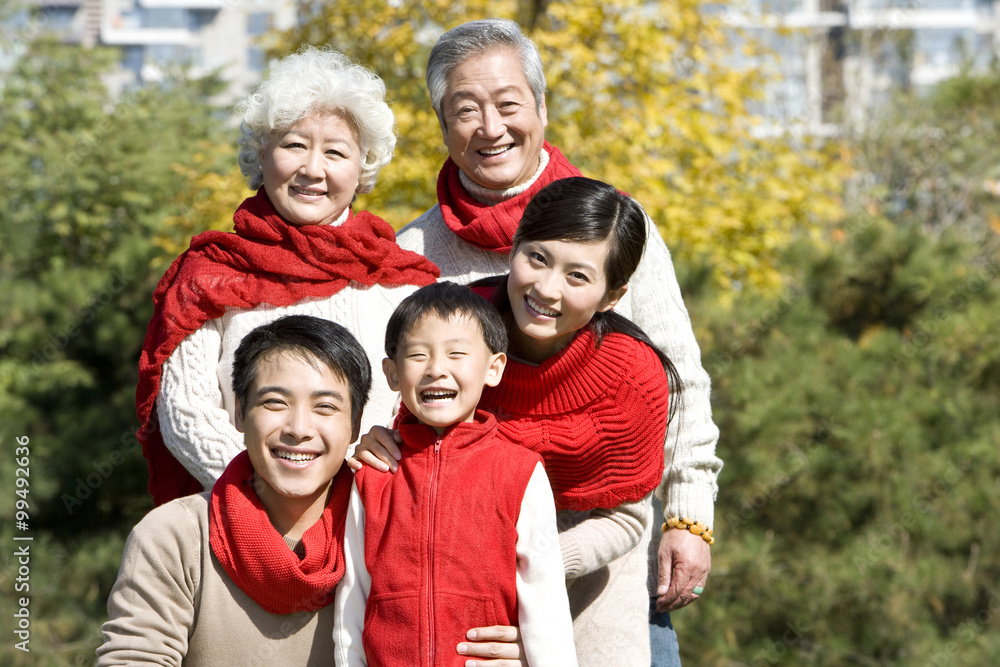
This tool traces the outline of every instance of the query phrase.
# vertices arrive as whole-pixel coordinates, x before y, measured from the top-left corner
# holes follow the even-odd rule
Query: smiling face
[[[469,58],[451,71],[442,105],[442,132],[451,158],[466,175],[479,185],[492,189],[504,189],[525,183],[537,170],[544,139],[544,129],[547,124],[547,111],[543,100],[540,108],[536,110],[535,99],[523,74],[520,61],[515,52],[504,49]]]
[[[247,408],[236,412],[236,428],[245,434],[245,444],[258,481],[255,487],[259,498],[277,526],[289,514],[301,514],[303,510],[322,513],[331,481],[344,462],[348,446],[357,436],[358,425],[352,421],[350,389],[345,379],[318,360],[289,352],[279,352],[263,357],[258,363],[255,377],[249,388]]]
[[[577,331],[587,325],[595,313],[611,309],[626,292],[627,286],[608,291],[605,268],[612,240],[606,239],[596,243],[557,241],[526,241],[513,248],[510,257],[510,271],[507,286],[508,295],[517,329],[511,333],[512,351],[522,358],[537,363],[549,358],[570,343]]]
[[[391,390],[400,392],[403,403],[421,422],[432,427],[440,434],[446,427],[456,423],[472,421],[484,386],[496,386],[500,381],[506,360],[505,353],[491,353],[484,340],[478,323],[468,316],[457,314],[446,321],[432,312],[425,315],[402,337],[394,359],[386,358],[382,364]]]
[[[284,220],[295,225],[325,224],[337,219],[352,202],[360,177],[362,157],[356,129],[351,122],[336,114],[314,112],[296,123],[286,132],[270,136],[262,149],[261,160],[263,186],[274,207]]]

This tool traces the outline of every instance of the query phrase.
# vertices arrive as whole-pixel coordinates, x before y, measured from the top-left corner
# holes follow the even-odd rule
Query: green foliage
[[[82,49],[42,37],[28,45],[0,90],[0,176],[5,184],[0,209],[0,310],[0,448],[11,455],[0,460],[2,488],[14,490],[14,438],[29,438],[29,532],[32,536],[31,591],[33,622],[31,664],[90,663],[121,553],[122,535],[152,506],[145,488],[148,476],[134,433],[138,425],[134,405],[137,360],[152,306],[150,296],[165,263],[173,258],[152,245],[152,239],[167,216],[182,216],[189,205],[182,197],[188,181],[174,166],[190,165],[197,142],[220,142],[221,119],[206,100],[220,89],[217,81],[172,79],[159,86],[132,90],[114,100],[102,82],[119,55],[112,49]],[[11,491],[0,498],[0,514],[5,522],[14,517],[16,497]],[[0,663],[15,664],[25,656],[7,641],[0,651]],[[0,580],[10,584],[18,564],[5,557],[0,566]],[[5,523],[2,535],[8,545],[15,528]]]
[[[1000,301],[1000,243],[974,244],[951,232],[938,237],[866,216],[848,223],[842,240],[826,250],[803,244],[788,251],[783,268],[793,287],[777,301],[741,294],[730,312],[719,311],[703,296],[691,304],[707,369],[713,378],[713,408],[722,433],[718,448],[725,462],[716,517],[711,593],[674,617],[684,654],[694,664],[823,665],[995,664],[1000,654],[1000,589],[1000,535],[992,528],[1000,499],[1000,462],[995,454],[1000,443],[1000,344],[995,324]]]

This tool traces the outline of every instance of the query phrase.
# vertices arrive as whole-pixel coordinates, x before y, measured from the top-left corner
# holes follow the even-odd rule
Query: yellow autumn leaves
[[[720,17],[695,0],[663,2],[606,1],[598,4],[557,1],[546,3],[481,1],[416,3],[379,0],[307,0],[299,4],[305,19],[297,28],[278,36],[273,56],[279,57],[305,44],[328,45],[373,68],[386,82],[399,130],[397,153],[371,194],[360,197],[357,206],[371,210],[400,228],[435,202],[435,179],[446,154],[423,80],[427,56],[437,37],[445,30],[467,20],[495,16],[516,18],[540,49],[547,76],[548,139],[587,175],[605,180],[638,198],[656,223],[678,263],[707,261],[714,279],[726,287],[741,285],[769,291],[779,289],[783,280],[776,266],[777,253],[797,234],[819,235],[842,216],[839,194],[845,170],[836,153],[806,140],[755,135],[762,121],[750,108],[764,93],[763,54],[744,39],[736,40]],[[192,203],[187,215],[167,222],[188,231],[224,227],[236,205],[247,193],[236,170],[234,149],[230,151],[232,170],[220,170],[217,162],[203,174],[191,173]]]

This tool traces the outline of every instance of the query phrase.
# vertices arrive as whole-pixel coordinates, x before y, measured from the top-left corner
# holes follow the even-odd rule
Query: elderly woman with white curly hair
[[[232,358],[242,338],[256,327],[289,314],[311,315],[341,323],[362,342],[374,367],[381,363],[381,345],[387,320],[395,306],[418,286],[435,282],[438,268],[421,256],[398,247],[391,226],[373,214],[350,210],[356,193],[371,192],[381,168],[390,162],[396,142],[393,114],[385,100],[385,85],[374,73],[333,51],[307,48],[278,62],[264,82],[242,104],[241,168],[255,194],[244,201],[234,215],[235,233],[208,231],[197,236],[163,276],[154,294],[154,315],[150,321],[140,361],[137,409],[141,426],[138,434],[150,469],[150,491],[157,505],[211,487],[243,447],[243,438],[234,425],[236,405],[231,388]],[[376,383],[360,431],[390,421],[395,397],[383,383]]]

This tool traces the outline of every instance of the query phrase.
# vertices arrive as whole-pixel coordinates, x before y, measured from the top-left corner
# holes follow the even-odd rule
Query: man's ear
[[[547,127],[548,123],[547,118],[547,109],[545,101],[545,96],[543,92],[541,103],[538,108],[538,114],[541,120],[543,128]]]
[[[484,384],[486,386],[495,387],[500,383],[507,360],[507,355],[502,352],[493,355],[489,363]]]
[[[389,386],[392,391],[399,391],[399,377],[395,362],[393,359],[387,357],[382,360],[382,368]]]
[[[605,312],[615,307],[620,300],[625,295],[628,290],[628,283],[614,290],[609,290],[598,309],[599,312]]]
[[[241,402],[237,397],[235,408],[235,426],[238,432],[243,433],[245,432],[244,427],[243,411]]]

